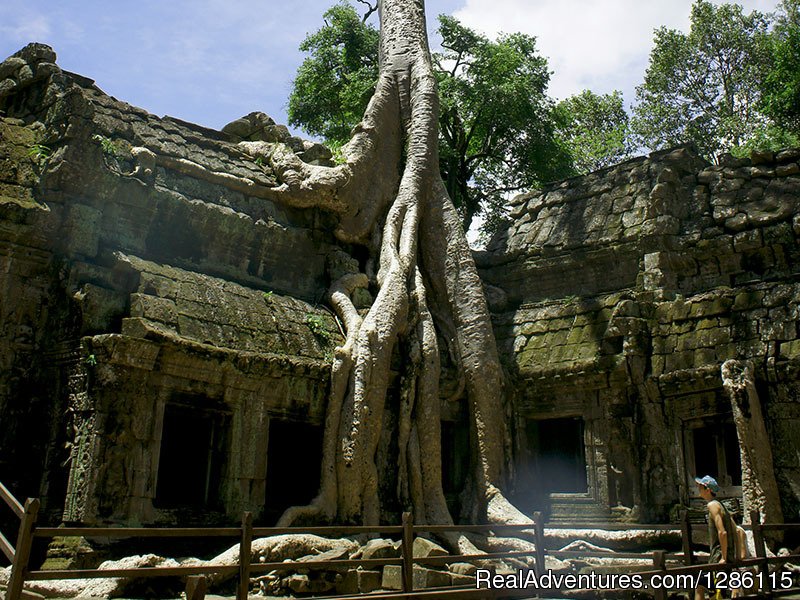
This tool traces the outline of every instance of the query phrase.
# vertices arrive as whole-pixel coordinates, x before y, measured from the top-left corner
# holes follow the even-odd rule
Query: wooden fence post
[[[653,551],[653,564],[655,568],[662,571],[666,571],[665,555],[665,551]],[[667,591],[664,589],[663,584],[658,588],[654,590],[654,596],[655,600],[667,600]]]
[[[239,583],[237,593],[237,600],[247,600],[248,598],[250,583],[250,574],[251,552],[253,529],[253,520],[252,513],[248,511],[243,513],[242,522],[242,531],[240,545],[239,568]]]
[[[25,577],[28,569],[32,543],[32,536],[40,506],[40,500],[28,498],[25,504],[18,535],[16,548],[6,594],[6,600],[21,600]]]
[[[692,526],[689,517],[689,511],[683,510],[681,516],[682,547],[684,558],[684,564],[688,566],[694,564],[694,559],[692,547]]]
[[[535,545],[535,551],[536,555],[535,560],[535,571],[538,577],[542,577],[545,573],[546,568],[545,563],[544,527],[543,517],[542,512],[536,511],[533,515],[534,519]]]
[[[756,557],[760,559],[765,559],[758,566],[764,588],[759,591],[763,592],[771,593],[771,588],[768,565],[766,561],[766,546],[763,534],[760,513],[757,511],[750,511],[750,517]]]
[[[409,592],[413,591],[413,519],[411,512],[404,512],[402,515],[402,570],[403,592]]]

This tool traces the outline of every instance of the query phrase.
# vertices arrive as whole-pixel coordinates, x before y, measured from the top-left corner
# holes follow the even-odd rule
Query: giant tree
[[[360,18],[353,6],[345,2],[339,2],[324,13],[324,26],[306,37],[300,45],[300,50],[309,55],[300,66],[293,82],[287,109],[290,124],[303,127],[307,133],[325,138],[330,145],[339,146],[349,139],[351,129],[360,119],[374,89],[378,71],[378,31]]]
[[[461,226],[461,220],[446,191],[438,169],[438,94],[426,34],[423,0],[382,0],[380,7],[380,69],[376,89],[349,142],[342,147],[342,164],[330,168],[305,164],[285,146],[243,141],[244,150],[270,161],[281,182],[274,192],[281,201],[300,207],[319,207],[338,215],[337,237],[346,243],[365,247],[371,255],[364,272],[348,275],[333,283],[327,297],[344,324],[346,339],[334,352],[323,444],[321,491],[309,506],[290,508],[280,520],[284,524],[301,520],[377,524],[381,511],[376,455],[384,421],[394,354],[402,347],[397,436],[399,483],[396,491],[400,504],[413,509],[417,522],[452,523],[442,490],[440,426],[440,352],[448,351],[461,373],[464,400],[468,407],[472,447],[469,487],[471,500],[468,517],[500,521],[525,519],[500,492],[507,479],[509,436],[504,416],[503,378],[482,285]],[[371,287],[375,298],[367,313],[357,311],[350,297],[358,287]]]

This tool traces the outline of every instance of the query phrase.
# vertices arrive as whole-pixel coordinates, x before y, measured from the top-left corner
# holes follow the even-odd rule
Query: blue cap
[[[706,487],[715,494],[719,492],[720,487],[716,480],[712,477],[709,474],[701,478],[695,478],[695,482]]]

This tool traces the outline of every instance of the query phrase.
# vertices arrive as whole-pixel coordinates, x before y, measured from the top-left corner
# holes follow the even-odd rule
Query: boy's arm
[[[709,505],[709,515],[717,530],[717,533],[720,545],[721,555],[722,557],[719,563],[726,563],[728,558],[727,555],[728,546],[727,541],[727,530],[725,529],[721,506],[718,502],[714,502]]]

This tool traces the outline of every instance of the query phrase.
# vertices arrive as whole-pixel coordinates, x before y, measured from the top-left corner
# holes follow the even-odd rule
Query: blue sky
[[[305,35],[321,26],[323,13],[335,0],[298,0],[294,2],[267,0],[174,0],[170,2],[147,0],[131,3],[101,2],[94,0],[6,0],[0,3],[0,60],[32,41],[46,42],[56,50],[60,67],[94,79],[104,92],[158,115],[167,115],[216,128],[257,109],[285,124],[285,105],[292,78],[303,57],[296,49]],[[435,14],[452,13],[467,25],[493,37],[500,32],[522,31],[536,36],[553,72],[550,94],[560,99],[588,87],[598,93],[621,89],[628,104],[634,100],[634,88],[642,79],[647,64],[653,28],[662,25],[686,30],[692,0],[426,0],[429,30],[435,29]],[[777,0],[744,0],[746,10],[774,11]]]

